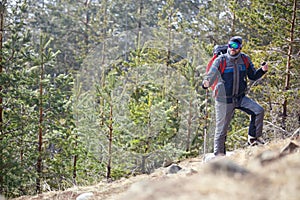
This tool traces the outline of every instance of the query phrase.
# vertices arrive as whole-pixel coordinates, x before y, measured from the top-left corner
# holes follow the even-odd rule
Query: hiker
[[[226,154],[225,142],[230,122],[234,114],[234,109],[239,109],[251,116],[248,134],[248,144],[251,145],[264,144],[262,137],[264,110],[259,104],[246,96],[247,84],[247,78],[248,78],[254,81],[262,77],[268,70],[268,66],[265,62],[260,69],[256,70],[249,56],[241,52],[242,46],[242,38],[239,36],[234,36],[229,40],[228,45],[227,53],[224,54],[217,57],[212,64],[202,83],[202,88],[207,89],[212,85],[216,78],[218,78],[217,84],[214,90],[215,100],[216,124],[214,139],[214,154],[217,156]],[[220,65],[225,63],[223,73],[220,73]],[[248,63],[246,64],[244,60],[245,57]]]

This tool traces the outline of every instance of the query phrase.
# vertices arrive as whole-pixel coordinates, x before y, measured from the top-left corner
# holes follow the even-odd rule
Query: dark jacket
[[[257,70],[255,69],[254,65],[248,55],[244,54],[248,59],[249,63],[248,69],[246,69],[246,66],[241,56],[242,52],[237,58],[231,58],[229,54],[228,53],[219,56],[213,63],[208,73],[205,78],[207,80],[210,82],[210,86],[218,76],[218,83],[216,87],[214,92],[216,95],[216,100],[224,102],[231,103],[234,101],[238,101],[245,95],[247,88],[247,76],[251,80],[255,81],[262,77],[265,73],[261,68]],[[226,64],[225,68],[224,73],[220,75],[219,67],[222,59],[226,59]]]

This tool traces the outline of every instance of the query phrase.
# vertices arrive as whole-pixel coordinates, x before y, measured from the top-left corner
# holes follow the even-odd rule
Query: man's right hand
[[[262,65],[262,67],[261,67],[264,72],[267,72],[268,70],[268,64],[265,62],[263,62]]]
[[[209,86],[209,81],[208,80],[204,80],[202,83],[202,87],[203,89],[207,89]]]

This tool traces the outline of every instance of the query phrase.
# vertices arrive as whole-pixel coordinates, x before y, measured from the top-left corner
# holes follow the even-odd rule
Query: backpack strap
[[[206,73],[208,73],[208,71],[209,71],[211,66],[214,61],[218,56],[217,54],[214,54],[210,61],[209,62],[206,69]]]
[[[220,73],[223,74],[225,70],[226,66],[226,60],[224,56],[222,56],[219,68]],[[246,70],[249,68],[250,64],[248,57],[244,54],[241,54],[241,56],[246,67]]]
[[[244,54],[241,54],[241,56],[246,67],[246,71],[248,69],[250,64],[249,61],[248,57]]]
[[[241,56],[246,67],[246,72],[247,73],[247,71],[250,65],[249,59],[248,58],[245,54],[241,54]],[[248,79],[247,74],[246,74],[245,78],[246,80],[247,83],[248,81]],[[247,87],[245,92],[247,92],[249,89],[249,87]]]
[[[220,74],[223,74],[225,70],[226,66],[226,59],[224,55],[223,57],[222,55],[220,64],[219,68]]]

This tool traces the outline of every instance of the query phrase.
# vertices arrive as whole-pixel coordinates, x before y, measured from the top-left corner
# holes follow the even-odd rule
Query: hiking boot
[[[258,143],[263,145],[267,143],[266,142],[262,137],[260,137],[256,138],[256,139]]]
[[[248,145],[253,146],[260,145],[264,145],[265,143],[264,139],[261,137],[259,137],[257,138],[249,135],[248,138]]]

